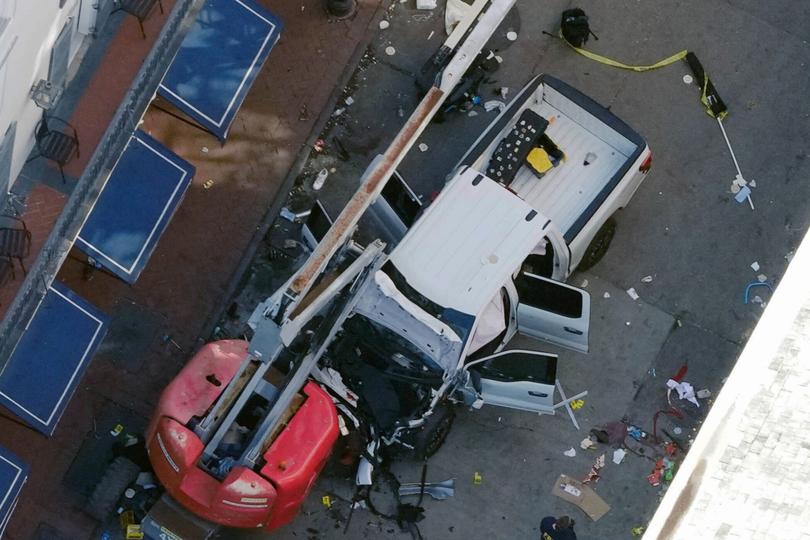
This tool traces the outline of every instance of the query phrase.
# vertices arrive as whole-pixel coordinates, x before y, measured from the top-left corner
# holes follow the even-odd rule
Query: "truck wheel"
[[[102,522],[112,515],[115,506],[128,486],[135,481],[141,470],[134,462],[120,455],[111,463],[90,496],[85,511],[89,515]]]
[[[426,459],[434,455],[441,447],[445,441],[451,429],[455,415],[454,409],[448,403],[439,403],[432,415],[426,419],[425,424],[414,434],[413,439],[414,452],[417,459],[422,460]]]
[[[616,226],[615,218],[609,217],[599,230],[589,245],[579,264],[577,269],[583,271],[589,269],[598,263],[606,253],[615,234]]]

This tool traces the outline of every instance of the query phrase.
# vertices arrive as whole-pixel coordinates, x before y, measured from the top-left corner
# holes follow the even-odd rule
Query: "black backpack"
[[[591,33],[588,22],[588,17],[582,9],[578,8],[563,10],[561,20],[561,29],[564,39],[574,47],[582,47],[583,44],[586,43]]]

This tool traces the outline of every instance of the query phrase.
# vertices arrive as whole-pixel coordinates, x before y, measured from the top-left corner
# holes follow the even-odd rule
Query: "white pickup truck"
[[[613,232],[612,214],[628,202],[649,169],[652,154],[640,136],[606,109],[555,78],[542,76],[532,79],[479,138],[460,163],[436,200],[416,215],[402,216],[404,235],[389,256],[381,253],[367,260],[360,274],[356,270],[331,282],[332,294],[337,294],[339,284],[355,280],[341,328],[319,361],[316,377],[360,411],[384,442],[416,447],[423,456],[432,453],[443,440],[452,419],[448,400],[474,405],[490,404],[552,414],[560,404],[555,404],[556,356],[539,352],[502,350],[517,332],[587,353],[590,300],[588,293],[563,283],[577,265],[594,264],[604,254]],[[387,190],[378,201],[378,216],[394,217],[403,207],[402,194],[413,197],[412,192]],[[391,185],[407,188],[400,177]]]

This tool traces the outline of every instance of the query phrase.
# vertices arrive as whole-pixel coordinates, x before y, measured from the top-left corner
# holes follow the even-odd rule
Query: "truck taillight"
[[[652,153],[650,152],[646,158],[642,163],[639,168],[639,171],[646,174],[650,169],[651,168],[652,160]]]

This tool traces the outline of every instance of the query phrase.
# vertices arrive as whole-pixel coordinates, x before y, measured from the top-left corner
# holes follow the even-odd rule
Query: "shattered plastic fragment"
[[[576,450],[572,447],[568,450],[563,452],[565,456],[570,457],[575,457],[576,455]]]
[[[418,146],[419,150],[423,152],[425,152],[429,149],[428,145],[424,143],[420,143]]]
[[[767,276],[764,274],[759,274],[757,277],[758,281],[762,283],[766,282],[767,280]]]
[[[639,296],[635,290],[635,289],[631,287],[626,291],[629,296],[630,296],[632,300],[638,300]]]
[[[642,283],[650,283],[653,281],[653,277],[650,275],[643,277],[641,280]]]
[[[759,271],[760,267],[759,263],[756,261],[754,261],[750,266],[755,272],[758,271]]]

